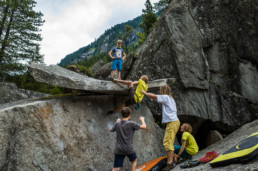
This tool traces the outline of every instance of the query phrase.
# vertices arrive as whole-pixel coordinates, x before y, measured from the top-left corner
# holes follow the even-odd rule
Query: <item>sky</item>
[[[34,11],[39,11],[43,13],[45,22],[41,28],[42,30],[40,33],[43,39],[41,42],[41,52],[44,56],[44,61],[47,65],[52,64],[56,64],[67,55],[74,52],[80,48],[88,45],[96,39],[108,29],[117,24],[131,20],[142,14],[142,9],[145,8],[144,4],[146,0],[36,0],[37,4]],[[152,4],[160,0],[150,0]]]

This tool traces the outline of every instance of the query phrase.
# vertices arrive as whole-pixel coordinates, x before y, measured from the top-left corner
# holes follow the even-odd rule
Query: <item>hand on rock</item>
[[[141,116],[139,118],[140,121],[144,121],[145,118]]]

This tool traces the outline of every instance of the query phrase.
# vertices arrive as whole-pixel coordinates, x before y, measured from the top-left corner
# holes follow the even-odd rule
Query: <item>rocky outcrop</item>
[[[252,122],[243,126],[222,140],[202,150],[194,156],[193,156],[192,160],[198,160],[203,157],[204,157],[206,152],[215,150],[218,154],[222,154],[228,150],[233,147],[248,136],[258,131],[258,120],[256,120]],[[255,157],[255,158],[247,163],[244,164],[240,163],[233,164],[226,166],[223,167],[213,168],[207,163],[206,164],[202,164],[196,167],[185,169],[183,170],[188,171],[201,171],[199,170],[206,171],[210,171],[208,170],[217,171],[222,171],[220,170],[226,171],[230,171],[234,170],[239,171],[253,171],[258,170],[258,156]],[[182,170],[178,164],[173,170],[177,171]]]
[[[79,74],[65,69],[56,65],[53,65],[47,66],[43,64],[34,64],[36,63],[29,65],[29,70],[31,74],[37,81],[46,83],[51,85],[55,85],[61,87],[63,87],[75,90],[81,90],[100,93],[109,93],[113,94],[116,93],[120,94],[124,94],[128,93],[128,89],[126,86],[116,83],[109,81],[100,80],[93,78],[85,76]],[[175,82],[175,79],[171,78],[169,79],[162,79],[151,81],[149,82],[148,87],[149,90],[155,90],[159,89],[159,87],[166,84],[170,82],[171,83]]]
[[[25,102],[22,104],[11,106],[0,109],[0,170],[41,170],[45,171],[52,170],[73,170],[104,171],[109,170],[113,167],[114,157],[113,151],[115,146],[115,134],[108,131],[120,115],[116,114],[107,116],[106,112],[121,104],[124,99],[115,98],[111,95],[100,96],[72,96],[54,99]],[[138,158],[138,163],[140,164],[158,157],[164,155],[164,151],[162,145],[164,131],[155,124],[151,113],[147,106],[143,105],[138,111],[132,109],[133,114],[131,119],[139,123],[138,117],[144,115],[148,130],[140,130],[135,133],[134,142],[135,148]],[[127,171],[130,163],[126,160],[124,167]]]
[[[2,104],[19,101],[19,100],[31,98],[42,97],[49,96],[46,94],[40,93],[27,90],[21,89],[20,89],[13,83],[0,83],[0,105]]]
[[[102,59],[100,60],[94,64],[91,68],[91,72],[94,73],[98,72],[101,68],[101,67],[105,65],[105,64]]]
[[[178,110],[178,114],[182,122],[190,122],[199,133],[204,126],[207,131],[214,130],[218,130],[223,133],[228,133],[238,128],[242,125],[258,118],[258,78],[257,62],[258,56],[258,22],[257,18],[258,14],[257,1],[248,0],[244,1],[240,0],[230,1],[182,0],[173,0],[163,13],[145,42],[134,54],[130,54],[132,60],[128,62],[129,70],[124,70],[123,75],[125,79],[137,79],[142,73],[146,74],[153,80],[160,78],[176,78],[177,82],[171,86],[173,95],[176,101]],[[150,101],[147,101],[152,112],[157,114],[161,112],[161,108]],[[209,126],[202,125],[209,122]]]

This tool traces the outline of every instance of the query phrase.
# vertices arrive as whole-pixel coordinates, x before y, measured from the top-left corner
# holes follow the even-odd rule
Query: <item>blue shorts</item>
[[[117,70],[122,71],[122,59],[114,59],[112,63],[112,70],[114,70],[119,69]]]
[[[114,168],[118,168],[123,167],[123,164],[125,156],[127,156],[128,157],[130,162],[132,162],[136,160],[137,158],[135,151],[133,154],[120,155],[116,154],[115,153]]]

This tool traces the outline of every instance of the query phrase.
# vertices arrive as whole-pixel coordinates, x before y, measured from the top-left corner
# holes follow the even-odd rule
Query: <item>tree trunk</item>
[[[7,45],[8,45],[8,41],[11,28],[12,22],[13,22],[13,18],[15,10],[15,8],[13,8],[11,12],[10,18],[7,28],[4,40],[3,40],[1,49],[0,50],[0,63],[1,65],[4,56],[4,52]]]
[[[9,7],[9,1],[7,0],[6,2],[6,6],[3,11],[4,16],[3,16],[0,27],[0,41],[1,39],[1,38],[3,31],[5,23],[7,18]]]

